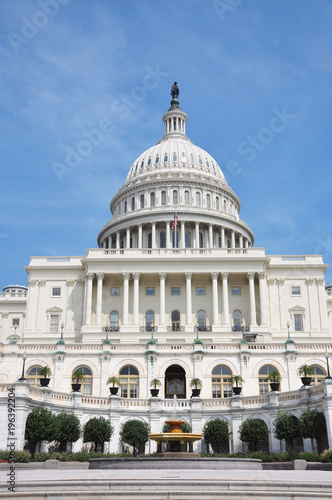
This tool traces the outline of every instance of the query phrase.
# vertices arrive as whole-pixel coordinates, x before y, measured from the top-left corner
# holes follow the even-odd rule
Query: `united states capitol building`
[[[332,353],[332,291],[326,288],[324,274],[327,268],[320,255],[266,255],[265,250],[254,246],[254,233],[240,217],[240,200],[227,183],[221,168],[213,157],[190,140],[186,134],[187,114],[179,108],[178,89],[174,84],[170,109],[163,115],[164,134],[158,143],[140,155],[130,168],[125,183],[114,196],[110,205],[112,216],[97,235],[98,248],[89,249],[82,256],[32,257],[26,268],[29,277],[28,286],[6,286],[0,297],[0,400],[1,422],[7,422],[7,387],[14,387],[16,398],[16,428],[18,449],[23,448],[25,420],[34,407],[42,405],[57,413],[63,409],[76,414],[83,424],[93,416],[102,416],[111,420],[116,432],[107,447],[111,451],[119,451],[123,448],[119,436],[120,425],[130,418],[139,418],[149,423],[152,432],[159,432],[173,410],[173,395],[177,396],[177,413],[192,425],[193,432],[200,432],[207,421],[216,417],[226,419],[231,429],[230,451],[242,451],[237,428],[250,416],[263,419],[269,429],[269,450],[280,451],[280,443],[273,435],[273,422],[279,411],[289,411],[298,417],[306,408],[315,408],[324,413],[327,425],[327,441],[332,448],[332,386],[328,377],[326,352]],[[314,367],[310,387],[303,387],[297,371],[303,363]],[[72,374],[79,367],[86,373],[80,392],[72,392]],[[271,391],[267,375],[275,370],[282,376],[279,391]],[[240,375],[244,380],[241,395],[232,395],[231,375]],[[115,375],[120,381],[118,396],[110,396],[106,380]],[[40,369],[46,365],[51,369],[49,388],[40,387]],[[200,397],[191,397],[190,380],[198,377],[202,382]],[[161,381],[159,397],[150,397],[150,381],[156,378]],[[7,447],[8,429],[4,424],[0,431],[0,449]],[[303,448],[311,450],[310,440],[304,440]],[[83,444],[81,439],[73,445],[78,451]]]

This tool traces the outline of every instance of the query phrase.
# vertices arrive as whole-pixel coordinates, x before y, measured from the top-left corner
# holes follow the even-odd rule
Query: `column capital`
[[[221,272],[221,276],[223,280],[227,280],[229,276],[229,272]]]
[[[86,280],[91,281],[92,281],[94,277],[94,273],[88,272],[87,272],[85,276]]]
[[[96,273],[96,274],[98,281],[103,280],[105,275],[103,272],[98,272],[100,273]]]
[[[248,272],[247,275],[248,280],[253,280],[255,278],[255,274],[257,273],[253,272]]]
[[[320,279],[316,279],[316,283],[319,287],[319,285],[324,285],[324,279],[322,278],[318,278]]]
[[[192,278],[192,274],[194,273],[190,272],[186,272],[185,275],[186,280],[191,280]]]
[[[166,272],[159,272],[159,276],[160,280],[165,280],[166,278]]]
[[[139,280],[140,278],[140,274],[142,273],[138,272],[134,272],[132,273],[134,280]],[[122,273],[125,274],[131,274],[129,273]]]
[[[219,272],[211,272],[211,276],[212,280],[218,279],[219,275]]]
[[[312,278],[307,279],[305,280],[305,284],[308,286],[310,286],[314,284],[314,279]]]
[[[258,272],[257,274],[259,279],[265,279],[265,272]]]
[[[130,272],[123,272],[122,275],[124,279],[125,280],[129,280],[130,276]]]

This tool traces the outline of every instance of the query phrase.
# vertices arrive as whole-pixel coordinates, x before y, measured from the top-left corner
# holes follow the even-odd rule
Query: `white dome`
[[[211,155],[201,148],[193,144],[184,134],[168,133],[160,140],[158,144],[150,148],[140,155],[131,168],[127,176],[126,183],[136,177],[148,172],[162,170],[170,170],[174,169],[178,171],[182,169],[203,171],[218,179],[221,183],[226,184],[225,177],[216,161]]]

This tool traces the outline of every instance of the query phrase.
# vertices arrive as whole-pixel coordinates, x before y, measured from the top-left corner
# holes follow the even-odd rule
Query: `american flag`
[[[178,215],[177,217],[176,213],[174,213],[174,218],[172,222],[171,230],[174,230],[176,227],[178,223]]]

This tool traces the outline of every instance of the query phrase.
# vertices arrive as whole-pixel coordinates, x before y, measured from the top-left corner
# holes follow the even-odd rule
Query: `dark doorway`
[[[172,365],[165,371],[165,398],[173,398],[175,394],[179,398],[186,398],[186,385],[185,372],[183,368],[178,365]]]

